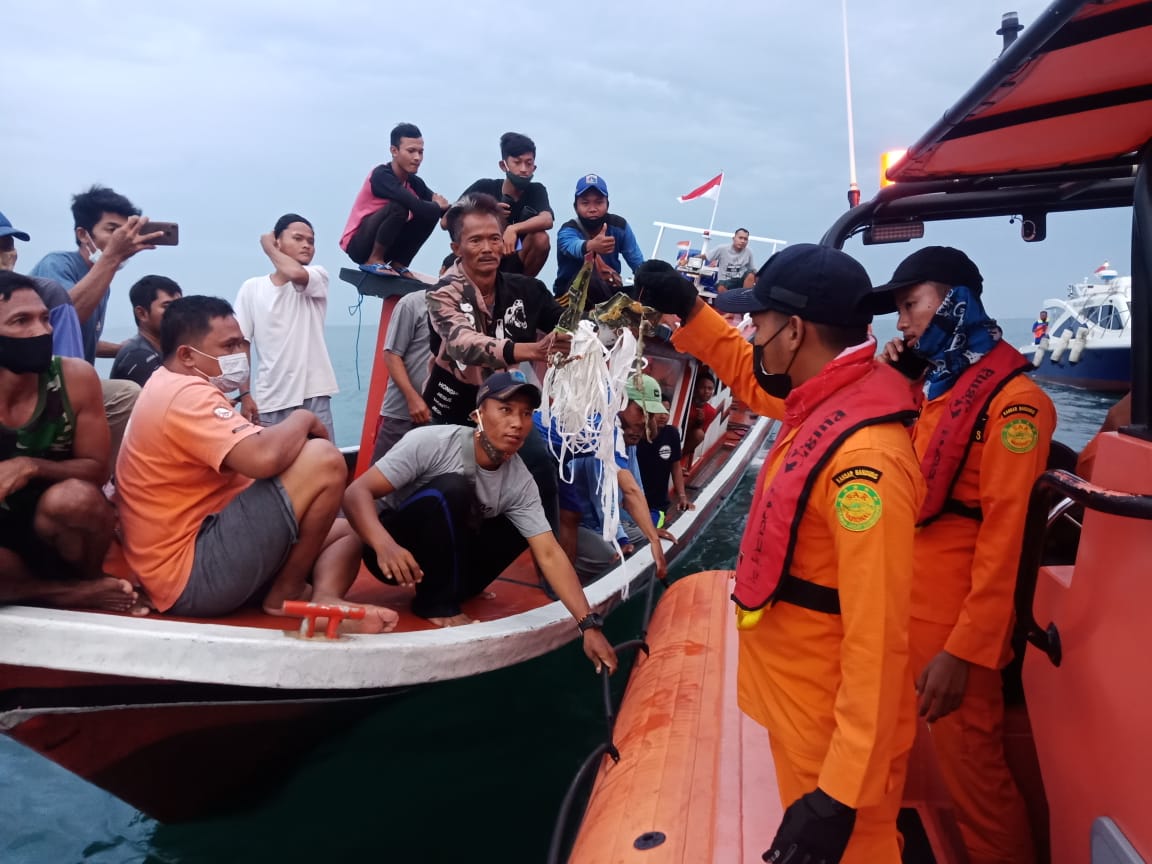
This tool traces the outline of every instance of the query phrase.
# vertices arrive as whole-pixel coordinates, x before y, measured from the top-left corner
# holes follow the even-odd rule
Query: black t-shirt
[[[682,455],[681,441],[679,432],[675,427],[669,425],[661,429],[650,444],[644,439],[638,444],[636,454],[645,494],[649,508],[653,510],[666,510],[670,504],[669,495],[669,486],[673,464],[681,459]]]
[[[537,182],[532,182],[522,193],[518,201],[507,200],[511,207],[510,224],[517,224],[545,212],[553,213],[545,186]],[[465,191],[461,197],[474,193],[481,193],[490,195],[498,201],[502,200],[503,179],[482,179],[475,182]]]
[[[113,379],[131,380],[142,387],[161,364],[163,359],[160,354],[142,335],[138,334],[124,342],[116,354],[109,377]]]

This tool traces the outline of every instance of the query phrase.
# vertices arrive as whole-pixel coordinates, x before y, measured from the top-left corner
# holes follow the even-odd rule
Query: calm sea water
[[[298,862],[312,861],[487,862],[544,862],[555,816],[572,774],[605,734],[599,684],[575,643],[544,658],[473,679],[436,685],[387,705],[313,754],[298,774],[261,808],[225,819],[179,826],[163,826],[11,741],[0,737],[0,860],[3,864],[169,862]],[[358,444],[376,331],[366,325],[359,333],[359,368],[364,391],[356,387],[357,331],[352,326],[329,327],[328,340],[342,391],[334,400],[338,444]],[[672,576],[732,565],[751,496],[754,464],[703,535],[677,563]],[[1078,449],[1094,434],[1113,398],[1053,386],[1049,391],[1059,410],[1058,439]],[[639,625],[639,609],[634,601],[611,617],[609,631],[615,642],[634,637]],[[1013,345],[1025,341],[1031,321],[1011,320],[1001,322]],[[615,687],[621,691],[626,677],[618,673]]]

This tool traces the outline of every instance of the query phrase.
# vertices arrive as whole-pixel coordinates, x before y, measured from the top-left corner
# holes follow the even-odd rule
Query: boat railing
[[[1049,530],[1063,515],[1072,518],[1068,511],[1075,506],[1109,515],[1142,520],[1152,520],[1152,495],[1125,493],[1097,486],[1067,470],[1045,471],[1034,483],[1029,502],[1015,592],[1015,607],[1018,629],[1029,643],[1043,652],[1056,667],[1062,663],[1063,650],[1058,629],[1053,622],[1042,628],[1034,617],[1033,602]]]

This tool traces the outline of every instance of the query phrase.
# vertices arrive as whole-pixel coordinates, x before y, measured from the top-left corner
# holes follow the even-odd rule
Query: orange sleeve
[[[235,411],[224,395],[212,386],[194,386],[185,388],[168,405],[164,420],[165,435],[170,443],[194,461],[219,471],[230,450],[242,440],[261,431],[261,427],[252,424],[241,414]]]
[[[1014,621],[1014,592],[1029,496],[1035,479],[1045,470],[1056,419],[1052,401],[1030,381],[1028,388],[1014,388],[998,396],[991,404],[979,469],[979,494],[982,516],[972,562],[971,587],[944,650],[971,663],[993,669],[1001,668],[1006,659],[1009,638]]]
[[[752,346],[739,332],[711,307],[705,306],[698,310],[686,324],[673,334],[672,343],[679,351],[690,354],[711,367],[723,382],[729,386],[736,397],[757,413],[780,420],[784,415],[784,402],[768,395],[759,385],[752,370]]]
[[[820,481],[821,497],[812,494],[828,514],[835,545],[843,635],[840,650],[841,679],[833,707],[836,725],[819,777],[818,786],[837,800],[854,807],[877,805],[886,793],[891,760],[912,742],[899,739],[900,713],[913,711],[908,642],[915,520],[925,489],[906,431],[872,429],[857,433],[869,436],[867,448],[852,448],[852,440],[838,453]],[[880,475],[870,481],[867,468]]]

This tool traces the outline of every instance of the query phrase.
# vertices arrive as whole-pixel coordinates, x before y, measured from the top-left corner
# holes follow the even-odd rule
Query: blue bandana
[[[927,399],[933,399],[948,391],[967,368],[988,353],[1001,338],[1002,332],[994,320],[987,315],[979,298],[967,286],[954,286],[945,297],[933,320],[912,349],[916,354],[931,364],[925,378],[924,391]]]

